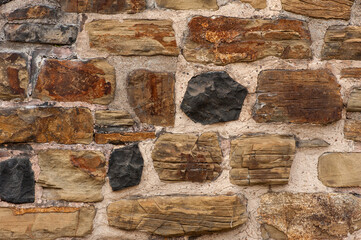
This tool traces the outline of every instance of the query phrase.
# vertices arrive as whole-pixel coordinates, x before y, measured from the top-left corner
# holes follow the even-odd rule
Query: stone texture
[[[125,143],[133,142],[137,142],[144,141],[149,139],[153,139],[157,138],[155,132],[123,132],[119,133],[96,133],[95,136],[95,142],[98,144],[110,144],[121,145]]]
[[[115,110],[111,111],[107,110],[108,111],[96,111],[95,114],[95,124],[99,126],[133,126],[135,122],[129,113],[130,112],[119,110],[121,111],[117,111]]]
[[[136,230],[143,231],[163,236],[199,235],[212,232],[230,230],[244,224],[247,220],[246,206],[245,199],[237,196],[221,196],[161,196],[146,198],[124,199],[110,204],[107,209],[109,225],[115,227],[126,230]]]
[[[359,142],[361,142],[361,121],[357,120],[351,120],[347,119],[345,122],[344,129],[344,137],[347,139]]]
[[[241,2],[245,3],[249,3],[253,8],[258,9],[262,9],[267,7],[267,0],[241,0]]]
[[[86,24],[86,29],[89,35],[90,47],[97,50],[107,52],[113,55],[124,55],[126,56],[139,55],[145,56],[160,55],[178,56],[179,52],[175,37],[175,33],[172,27],[172,22],[168,20],[133,20],[129,19],[122,22],[115,20],[97,20]]]
[[[258,78],[257,95],[257,101],[254,107],[254,120],[259,123],[272,122],[299,123],[328,124],[340,120],[342,116],[343,105],[340,90],[340,86],[337,82],[336,78],[328,69],[321,69],[317,70],[267,70],[260,73]]]
[[[48,150],[46,151],[40,151],[38,154],[39,164],[41,171],[37,181],[43,188],[43,198],[50,200],[60,200],[76,202],[95,202],[104,200],[101,190],[105,182],[106,169],[105,168],[106,163],[104,155],[100,152],[92,151],[53,150]]]
[[[152,156],[154,167],[158,174],[160,179],[164,181],[181,181],[202,182],[215,180],[221,174],[222,170],[220,165],[222,162],[222,153],[219,145],[217,133],[204,133],[200,136],[188,134],[165,134],[160,136],[156,142],[152,154]]]
[[[38,108],[0,109],[0,127],[2,131],[0,133],[0,143],[19,143],[34,142],[39,143],[54,142],[64,144],[88,144],[92,142],[93,134],[93,121],[91,113],[87,108],[69,108],[47,107],[40,107]]]
[[[109,180],[110,185],[113,191],[118,191],[130,187],[135,186],[139,184],[141,180],[144,162],[141,152],[140,152],[138,144],[133,145],[124,147],[124,148],[114,150],[110,156],[108,173],[107,173]]]
[[[230,177],[231,183],[242,186],[263,184],[268,185],[287,184],[290,176],[290,170],[295,154],[295,140],[292,136],[282,135],[246,135],[231,141],[231,166]]]
[[[2,5],[12,1],[13,0],[0,0],[0,5]]]
[[[353,89],[350,96],[348,100],[347,107],[347,111],[350,112],[361,112],[361,88],[356,88],[354,89]]]
[[[240,114],[242,109],[243,103],[248,93],[247,89],[235,81],[225,72],[209,72],[194,77],[188,82],[188,86],[180,107],[183,111],[192,121],[201,123],[202,125],[238,120]]]
[[[190,0],[180,0],[176,1],[172,0],[156,0],[156,3],[158,7],[164,8],[168,8],[177,10],[181,10],[200,9],[211,9],[215,10],[218,9],[217,0],[196,0],[198,1]]]
[[[316,18],[333,19],[341,19],[346,20],[350,19],[351,12],[351,8],[355,0],[321,0],[323,1],[317,0],[282,0],[282,5],[284,10],[298,14]]]
[[[361,203],[361,199],[350,194],[318,193],[311,194],[303,193],[269,193],[262,196],[259,210],[260,218],[260,223],[265,227],[266,233],[270,238],[278,240],[283,239],[288,239],[341,240],[349,234],[361,228],[361,213],[360,209]]]
[[[114,67],[104,60],[97,59],[88,61],[70,60],[64,60],[50,59],[45,61],[41,68],[33,94],[33,98],[38,98],[44,101],[59,101],[70,102],[79,101],[91,103],[107,105],[113,101],[116,86],[115,75],[115,71]]]
[[[94,207],[83,207],[79,208],[65,207],[33,208],[10,208],[0,207],[0,239],[14,239],[18,240],[33,239],[41,239],[45,240],[56,239],[62,237],[82,237],[91,233],[95,211]]]
[[[329,143],[322,139],[316,138],[315,139],[307,140],[297,140],[296,144],[298,148],[314,148],[325,147],[329,147],[330,145]]]
[[[35,198],[35,186],[34,173],[32,169],[32,166],[28,158],[22,157],[15,158],[0,162],[0,199],[7,202],[19,204],[20,203],[30,203],[34,202]]]
[[[345,68],[347,69],[342,69],[341,72],[341,78],[361,78],[361,68]]]
[[[297,20],[280,19],[276,20],[252,19],[245,19],[220,16],[208,17],[198,16],[191,19],[188,24],[189,32],[186,38],[183,54],[189,62],[212,63],[219,65],[224,65],[232,63],[255,61],[270,56],[275,56],[284,59],[309,59],[313,56],[310,48],[311,40],[307,23]]]
[[[36,5],[38,6],[33,6],[17,9],[9,14],[8,16],[8,20],[17,20],[36,19],[44,19],[55,18],[58,14],[57,10],[55,8],[43,5]]]

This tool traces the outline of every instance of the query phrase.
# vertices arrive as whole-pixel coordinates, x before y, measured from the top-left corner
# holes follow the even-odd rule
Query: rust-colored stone
[[[123,12],[130,13],[137,13],[145,10],[146,6],[146,1],[144,0],[86,0],[58,0],[58,1],[62,7],[63,11],[67,12],[88,13],[112,14],[123,13]]]
[[[97,154],[89,153],[90,154],[85,153],[85,154],[78,156],[79,154],[70,156],[70,160],[73,166],[74,166],[80,169],[84,172],[88,174],[92,177],[105,178],[106,173],[105,166],[104,156],[100,154],[96,155]]]
[[[342,69],[341,72],[341,78],[361,78],[361,68],[345,68],[347,69]]]
[[[136,133],[130,132],[123,132],[121,133],[96,133],[95,136],[95,142],[98,144],[108,144],[106,143],[115,144],[123,144],[129,142],[133,142],[144,141],[148,139],[152,139],[156,138],[155,132],[134,132]]]
[[[37,5],[39,6],[33,6],[20,9],[17,9],[9,14],[8,17],[9,20],[17,20],[34,19],[38,19],[53,18],[57,16],[57,10],[54,8],[47,6]]]

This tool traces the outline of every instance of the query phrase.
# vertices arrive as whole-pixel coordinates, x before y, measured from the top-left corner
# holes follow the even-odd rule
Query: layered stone
[[[120,111],[114,110],[111,111],[108,110],[104,111],[96,111],[95,114],[95,124],[99,126],[109,126],[113,127],[124,126],[133,126],[135,122],[129,113],[130,112],[119,110]]]
[[[111,144],[120,145],[131,142],[139,142],[144,141],[149,139],[153,139],[157,138],[155,132],[115,132],[113,133],[96,133],[95,136],[95,142],[98,144]]]
[[[253,8],[258,9],[262,9],[267,7],[267,0],[241,0],[241,2],[250,4]]]
[[[361,142],[361,121],[357,120],[346,119],[345,121],[344,128],[344,137],[347,139],[359,142]]]
[[[329,143],[322,139],[316,138],[315,139],[305,140],[297,140],[296,145],[299,148],[314,148],[325,147],[329,147],[330,145]]]
[[[17,20],[36,19],[48,19],[56,17],[58,13],[57,9],[49,6],[43,5],[35,5],[37,6],[33,6],[17,9],[9,14],[8,16],[8,20]]]
[[[348,100],[347,107],[347,111],[350,112],[361,112],[361,88],[359,87],[354,89],[353,89]]]
[[[346,68],[341,70],[341,78],[361,78],[361,68]]]
[[[214,10],[218,9],[217,0],[200,0],[196,1],[192,0],[183,0],[179,1],[169,0],[156,0],[157,6],[163,8],[168,8],[177,10],[181,10],[200,9],[214,9]]]

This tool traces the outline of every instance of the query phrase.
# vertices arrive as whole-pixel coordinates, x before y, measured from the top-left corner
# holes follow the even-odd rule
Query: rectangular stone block
[[[58,12],[56,8],[44,5],[35,5],[37,6],[33,6],[22,8],[17,9],[9,14],[8,16],[8,20],[17,20],[36,19],[47,19],[56,18],[58,14]]]
[[[347,107],[347,111],[350,112],[361,112],[361,88],[356,88],[354,89],[353,89],[350,96],[348,100]]]
[[[99,126],[133,126],[135,122],[129,113],[130,112],[124,111],[118,111],[112,110],[114,111],[96,111],[95,114],[95,124]]]
[[[96,133],[95,136],[95,142],[98,144],[113,144],[117,145],[119,144],[121,145],[125,143],[134,142],[144,141],[149,139],[153,139],[157,137],[156,136],[155,132],[122,132],[120,133]]]
[[[361,78],[361,68],[345,68],[347,69],[342,69],[341,72],[341,78]]]
[[[347,139],[359,142],[361,142],[361,121],[357,120],[352,120],[346,119],[344,127],[344,137]]]
[[[157,6],[163,8],[168,8],[178,10],[200,9],[214,9],[214,10],[218,9],[217,0],[196,0],[198,1],[190,0],[180,0],[176,1],[172,0],[156,0]]]

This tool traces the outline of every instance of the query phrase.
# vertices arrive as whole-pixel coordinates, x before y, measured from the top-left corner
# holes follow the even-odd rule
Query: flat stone
[[[136,70],[129,75],[128,79],[127,90],[129,103],[139,118],[142,123],[145,123],[160,126],[174,126],[175,110],[175,77],[173,73],[161,72],[153,72],[146,70]]]
[[[117,111],[115,110],[111,111],[107,110],[108,111],[96,111],[95,114],[95,124],[99,126],[110,126],[114,127],[119,126],[133,126],[135,122],[129,113],[130,112],[119,110],[121,111]]]
[[[116,84],[114,67],[104,60],[97,59],[88,61],[47,59],[44,63],[41,68],[32,97],[47,101],[55,101],[72,102],[79,101],[97,104],[107,105],[113,101]]]
[[[173,0],[156,0],[156,3],[158,7],[164,8],[168,8],[177,10],[181,10],[200,9],[210,9],[217,10],[218,8],[217,0],[196,0],[198,1],[190,0],[175,1]]]
[[[267,7],[267,0],[241,0],[241,2],[245,3],[249,3],[253,8],[258,9],[262,9]]]
[[[347,107],[347,111],[350,112],[361,112],[361,88],[356,88],[354,89],[353,89],[350,96],[348,100]]]
[[[312,53],[310,48],[311,42],[310,34],[307,23],[302,21],[296,20],[280,19],[276,20],[254,19],[244,19],[231,17],[217,16],[210,17],[198,16],[192,18],[188,24],[189,31],[184,44],[183,54],[187,61],[203,63],[213,63],[219,65],[225,65],[230,63],[255,61],[269,56],[273,56],[285,59],[311,59]]]
[[[34,173],[32,169],[32,165],[28,158],[24,157],[17,157],[4,161],[0,162],[0,197],[1,201],[4,201],[17,204],[24,203],[30,203],[34,202],[35,198],[35,186]]]
[[[342,69],[341,72],[341,78],[361,78],[361,68],[345,68],[347,69]]]
[[[222,162],[222,153],[219,145],[217,133],[204,133],[200,136],[188,134],[169,134],[167,133],[159,137],[155,144],[152,156],[154,167],[162,181],[181,181],[202,182],[216,180],[223,170],[220,165]]]
[[[253,117],[256,122],[261,123],[275,122],[294,123],[330,124],[341,119],[342,115],[343,104],[340,92],[340,87],[335,76],[328,69],[319,69],[317,70],[269,70],[263,71],[258,75],[257,97],[257,101],[254,107],[254,112]]]
[[[225,72],[210,72],[208,73],[204,73],[194,77],[188,82],[188,86],[182,102],[180,106],[182,110],[192,121],[201,123],[202,125],[238,120],[240,114],[242,109],[243,103],[248,93],[247,89],[235,81]]]
[[[99,51],[103,51],[115,55],[134,56],[132,55],[144,56],[161,55],[178,56],[179,52],[175,37],[175,33],[172,27],[172,22],[168,20],[133,20],[129,19],[121,22],[114,20],[97,20],[86,24],[86,29],[89,35],[90,47]]]
[[[347,119],[345,120],[344,129],[344,137],[347,139],[359,142],[361,142],[361,121],[357,120],[353,120]]]
[[[137,142],[144,141],[149,139],[153,139],[157,138],[155,132],[123,132],[119,133],[96,133],[95,136],[95,142],[98,144],[109,144],[122,145],[126,143],[133,142]]]
[[[110,204],[107,209],[108,221],[110,226],[130,231],[137,230],[168,237],[171,236],[194,235],[198,235],[221,231],[229,230],[242,225],[246,222],[248,217],[246,211],[246,200],[237,196],[159,196],[147,198],[142,198],[124,199]]]
[[[124,148],[114,150],[110,156],[108,173],[107,173],[109,180],[110,185],[113,191],[118,191],[130,187],[135,186],[139,184],[141,180],[144,162],[141,152],[140,152],[138,144],[133,145],[124,147]]]
[[[43,5],[36,5],[38,6],[33,6],[17,9],[9,14],[8,16],[8,20],[17,20],[36,19],[46,19],[53,18],[57,17],[58,13],[57,9],[55,8]]]
[[[330,145],[329,143],[322,139],[316,138],[315,139],[305,140],[298,140],[296,143],[296,144],[298,148],[314,148],[325,147],[329,147]]]

